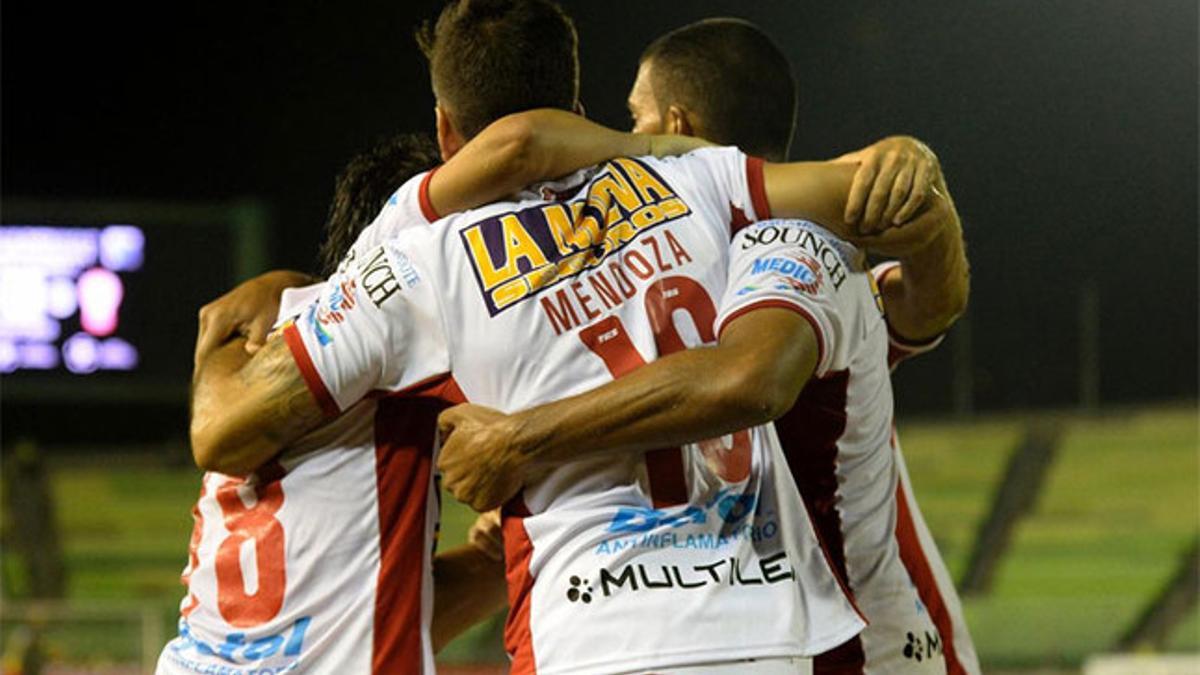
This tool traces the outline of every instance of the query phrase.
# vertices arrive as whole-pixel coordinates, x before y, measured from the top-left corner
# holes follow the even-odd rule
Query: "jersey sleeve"
[[[308,386],[327,414],[342,412],[373,391],[398,392],[449,371],[449,356],[440,304],[428,274],[414,262],[414,255],[395,239],[364,254],[322,284],[321,292],[283,330],[283,336]]]
[[[931,351],[939,346],[943,341],[945,334],[940,334],[926,341],[913,341],[900,336],[894,331],[888,320],[888,362],[889,368],[894,370],[900,363],[908,359]],[[878,289],[883,289],[887,276],[900,269],[900,263],[895,261],[888,261],[877,265],[870,271]],[[885,304],[885,318],[886,316],[886,302]]]
[[[763,160],[743,153],[735,147],[711,147],[696,150],[679,157],[664,158],[660,160],[666,171],[679,182],[681,190],[686,190],[689,203],[703,203],[709,217],[729,226],[727,234],[731,237],[751,222],[769,219],[771,215],[763,177]]]
[[[293,319],[318,297],[324,287],[324,283],[315,283],[305,286],[286,288],[281,292],[279,309],[273,329],[281,329],[288,321]]]
[[[835,266],[832,273],[820,258],[833,252],[832,246],[818,231],[820,227],[804,221],[774,220],[753,224],[738,233],[731,244],[729,278],[716,321],[716,331],[718,335],[729,322],[753,310],[774,307],[796,312],[810,324],[817,338],[819,352],[816,373],[820,377],[834,369],[834,355],[846,332],[846,322],[836,296],[839,278],[834,274],[842,269]]]

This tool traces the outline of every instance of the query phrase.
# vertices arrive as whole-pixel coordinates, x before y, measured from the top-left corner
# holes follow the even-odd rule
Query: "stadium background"
[[[802,95],[794,158],[829,158],[890,133],[912,133],[937,149],[963,217],[973,269],[972,307],[941,350],[904,367],[898,376],[899,424],[919,500],[956,578],[987,577],[965,603],[986,669],[1078,669],[1090,655],[1111,651],[1157,608],[1173,617],[1152,641],[1165,651],[1200,652],[1194,560],[1200,512],[1197,409],[1197,5],[1193,0],[956,2],[935,0],[921,3],[563,2],[580,29],[583,99],[591,117],[615,127],[629,126],[623,103],[641,48],[661,32],[708,15],[743,16],[764,27],[792,58]],[[31,224],[69,203],[76,218],[164,227],[173,204],[216,226],[261,234],[231,243],[228,234],[188,242],[190,256],[224,273],[199,279],[192,268],[153,271],[154,292],[187,309],[253,270],[272,265],[311,270],[334,175],[348,158],[388,132],[431,129],[433,98],[410,29],[440,3],[175,3],[149,8],[93,4],[74,8],[16,0],[4,5],[2,48],[2,224]],[[22,641],[37,633],[53,660],[79,668],[127,670],[171,632],[198,473],[187,464],[184,396],[193,325],[154,323],[168,305],[145,309],[142,343],[172,345],[182,365],[156,373],[156,388],[60,373],[35,381],[14,372],[0,381],[4,450],[3,621],[6,667]],[[457,663],[494,661],[499,655],[494,622],[462,639],[445,657]],[[444,529],[446,544],[460,540],[469,516],[451,507]],[[43,583],[60,602],[30,604]],[[42,579],[55,559],[62,562],[61,579]],[[29,514],[40,493],[51,511]],[[28,522],[49,523],[32,538]]]

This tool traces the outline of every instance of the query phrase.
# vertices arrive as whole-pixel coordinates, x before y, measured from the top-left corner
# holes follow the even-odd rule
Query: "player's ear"
[[[438,104],[435,108],[437,139],[442,160],[447,161],[460,150],[464,143],[462,138],[455,128],[451,114]]]
[[[677,104],[671,104],[668,108],[666,112],[664,128],[666,133],[670,134],[688,136],[695,136],[696,133],[687,111]]]

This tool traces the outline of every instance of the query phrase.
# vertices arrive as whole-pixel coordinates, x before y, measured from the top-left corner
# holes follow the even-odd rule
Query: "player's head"
[[[318,254],[322,277],[332,274],[362,230],[371,223],[393,193],[412,176],[436,166],[439,162],[437,143],[426,134],[398,134],[385,139],[369,150],[354,157],[338,175],[325,227],[325,237]]]
[[[437,102],[437,133],[443,158],[448,159],[468,140],[493,121],[511,113],[542,107],[570,110],[578,108],[579,68],[576,33],[572,20],[551,0],[450,0],[435,22],[428,22],[417,31],[418,42],[429,61],[432,85]]]
[[[629,95],[629,108],[634,117],[634,132],[673,133],[699,136],[720,144],[735,145],[747,153],[778,161],[786,160],[794,127],[797,100],[796,85],[788,60],[777,46],[755,25],[741,19],[715,18],[690,24],[665,34],[650,44],[641,56],[637,79]]]

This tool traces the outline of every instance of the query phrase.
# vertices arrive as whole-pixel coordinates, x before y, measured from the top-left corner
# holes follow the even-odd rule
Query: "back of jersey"
[[[308,335],[302,335],[326,393],[341,408],[374,388],[396,395],[437,395],[513,411],[595,388],[667,353],[715,342],[716,302],[726,287],[731,221],[767,216],[760,163],[733,149],[711,149],[672,159],[620,159],[601,166],[565,196],[547,189],[523,201],[497,204],[403,232],[346,272],[371,300],[332,337],[354,345],[339,364]],[[797,493],[782,474],[782,458],[773,432],[765,427],[694,447],[664,449],[641,455],[577,461],[550,472],[506,507],[505,533],[510,600],[507,646],[514,657],[513,672],[619,672],[743,658],[814,654],[842,643],[863,625],[829,569]]]

